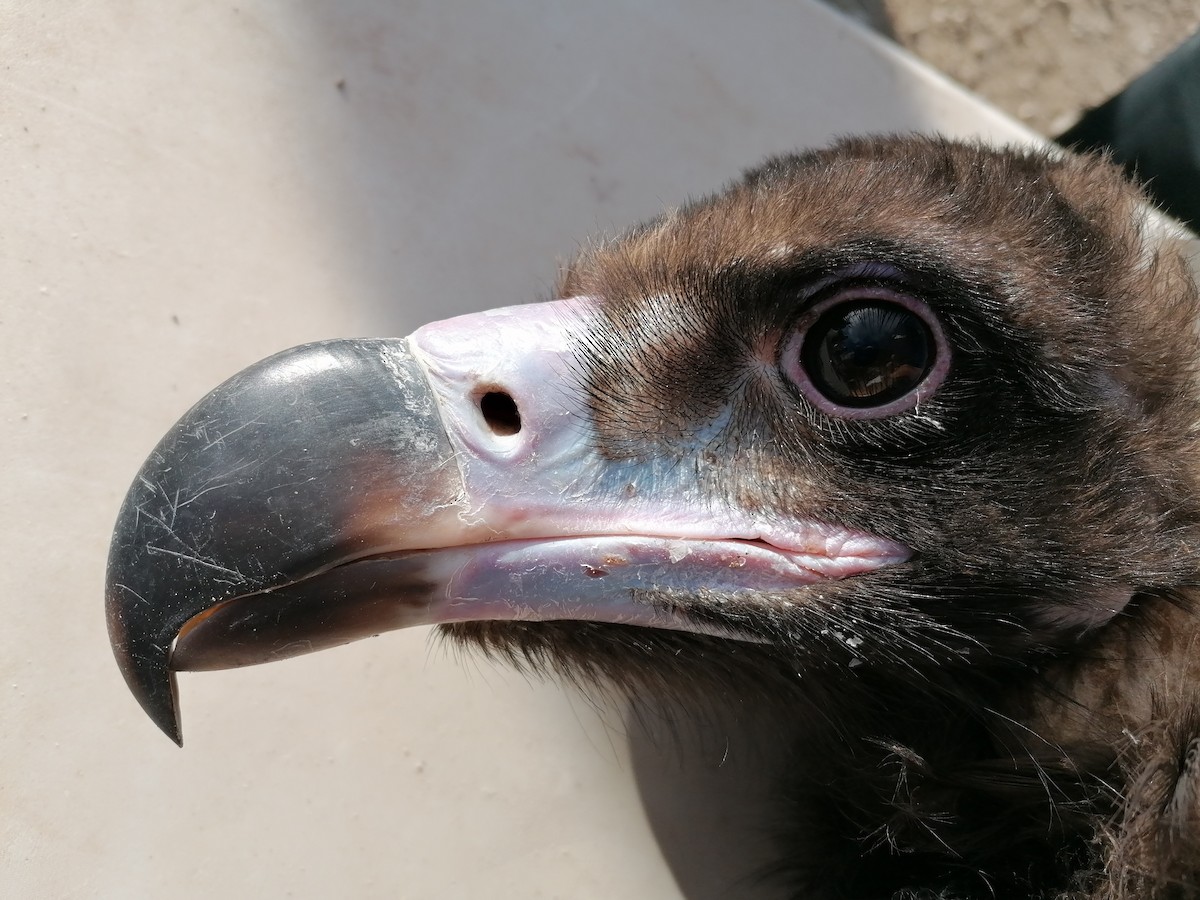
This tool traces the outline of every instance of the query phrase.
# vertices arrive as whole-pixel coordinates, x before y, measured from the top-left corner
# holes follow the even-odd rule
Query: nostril
[[[507,392],[494,390],[484,393],[479,400],[479,407],[486,423],[492,432],[498,436],[510,436],[518,433],[521,429],[521,418],[516,402]]]

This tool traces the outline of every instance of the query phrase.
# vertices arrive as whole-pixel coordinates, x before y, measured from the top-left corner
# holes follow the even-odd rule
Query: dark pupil
[[[933,364],[934,347],[930,331],[920,317],[901,306],[884,302],[852,302],[833,307],[824,313],[808,331],[801,352],[802,364],[817,389],[830,400],[840,405],[861,408],[881,405],[902,397],[922,381]]]

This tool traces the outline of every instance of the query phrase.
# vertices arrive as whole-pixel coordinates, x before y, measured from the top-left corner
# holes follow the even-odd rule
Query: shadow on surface
[[[626,723],[634,775],[651,829],[686,900],[780,900],[789,895],[784,885],[768,875],[768,868],[779,860],[780,848],[770,827],[779,817],[781,806],[776,796],[779,774],[788,763],[792,736],[781,732],[777,718],[763,712],[740,716],[711,714],[702,719],[681,720],[679,712],[641,706],[627,712]]]

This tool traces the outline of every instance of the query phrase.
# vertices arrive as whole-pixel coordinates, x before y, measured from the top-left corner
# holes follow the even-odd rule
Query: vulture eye
[[[881,288],[868,287],[844,290],[819,303],[802,318],[784,349],[782,364],[785,372],[812,403],[823,411],[849,418],[880,417],[904,411],[932,393],[948,370],[948,352],[941,328],[929,307],[918,299]]]

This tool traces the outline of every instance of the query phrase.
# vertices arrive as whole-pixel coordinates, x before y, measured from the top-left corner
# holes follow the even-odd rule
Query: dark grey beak
[[[159,443],[138,474],[121,508],[109,556],[106,592],[108,626],[116,657],[130,689],[157,725],[178,743],[181,739],[170,651],[185,624],[225,601],[275,588],[314,575],[340,562],[393,548],[381,535],[392,518],[419,529],[422,512],[450,504],[462,491],[450,448],[427,382],[403,339],[321,342],[285,351],[239,373],[192,408]],[[376,512],[370,521],[363,521],[361,498]]]

